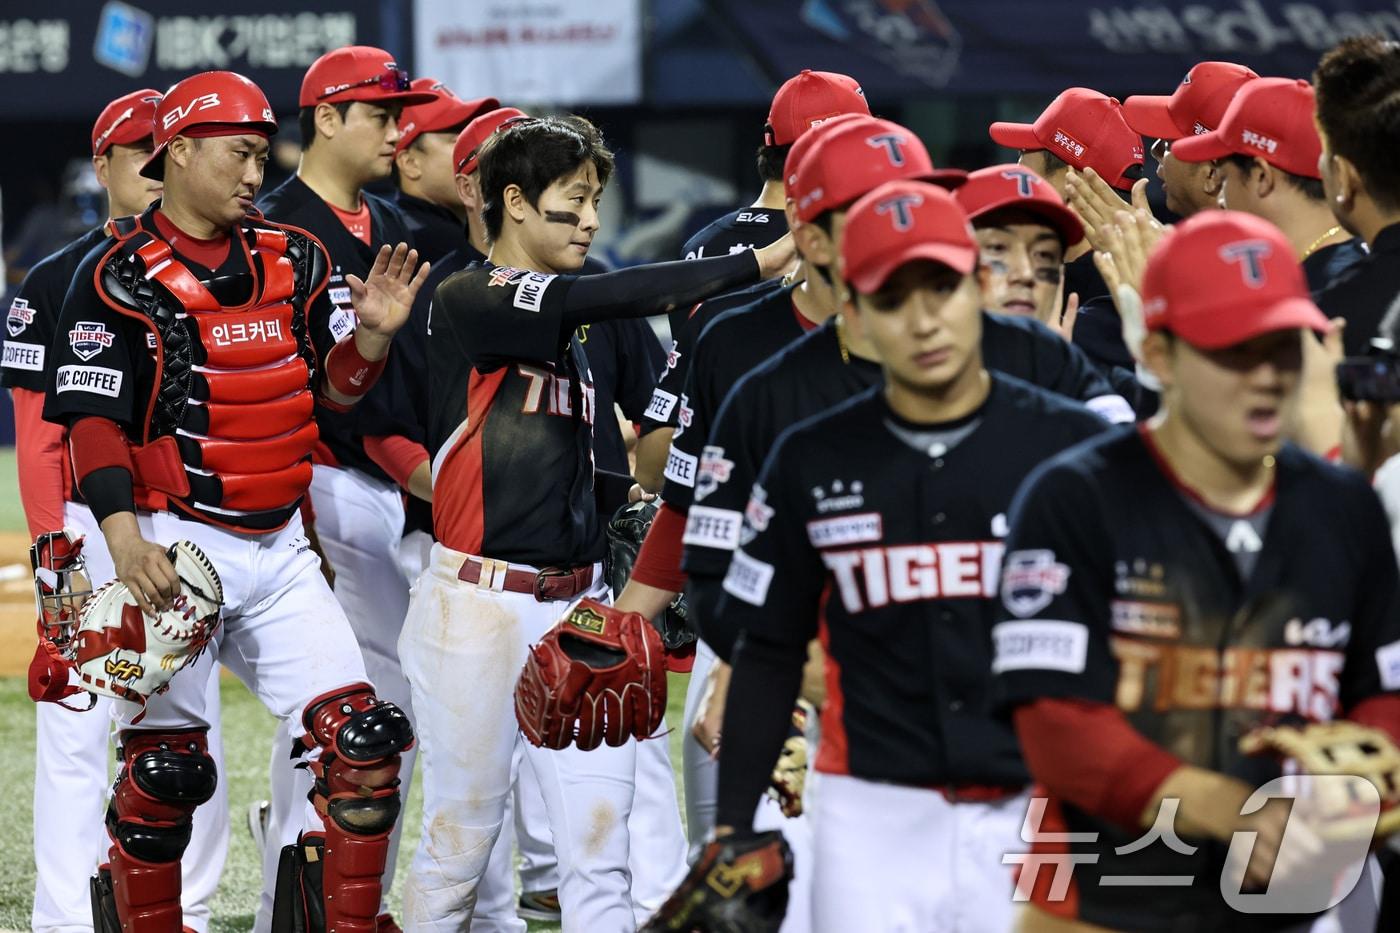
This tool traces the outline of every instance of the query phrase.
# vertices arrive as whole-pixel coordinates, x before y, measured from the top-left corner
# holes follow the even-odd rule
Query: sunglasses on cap
[[[529,123],[538,122],[539,118],[527,115],[512,116],[504,121],[484,140],[464,156],[462,160],[454,167],[459,173],[465,165],[475,159],[486,142],[508,129]]]
[[[362,87],[378,86],[380,90],[387,92],[408,92],[411,88],[411,82],[407,71],[396,67],[390,67],[380,74],[356,82],[338,85],[328,89],[317,97],[318,101],[345,91]]]

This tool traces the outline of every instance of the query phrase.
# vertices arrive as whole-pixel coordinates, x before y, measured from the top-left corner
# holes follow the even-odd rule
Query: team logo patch
[[[505,287],[517,278],[526,274],[526,270],[522,270],[511,267],[497,267],[492,270],[488,282],[488,287]]]
[[[677,417],[677,426],[673,434],[673,438],[679,438],[686,429],[690,427],[693,419],[693,410],[689,405],[687,394],[681,393]]]
[[[1349,622],[1332,623],[1329,619],[1318,617],[1305,623],[1299,618],[1290,619],[1285,625],[1284,638],[1285,644],[1292,646],[1310,646],[1330,649],[1343,648],[1348,644],[1351,632]]]
[[[114,335],[106,327],[104,323],[79,321],[69,333],[70,346],[77,357],[86,362],[96,356],[104,350],[112,346]]]
[[[28,371],[43,372],[46,348],[41,344],[34,344],[6,341],[3,347],[3,358],[0,362],[0,367]]]
[[[762,486],[755,484],[745,510],[745,522],[740,539],[740,545],[746,544],[759,534],[767,530],[776,511],[766,503],[767,492]]]
[[[18,336],[34,320],[34,311],[30,307],[27,300],[22,298],[15,298],[10,307],[6,321],[6,327],[10,336]]]
[[[673,370],[678,364],[679,360],[683,355],[678,348],[678,341],[672,340],[671,346],[667,356],[666,365],[667,370]]]
[[[695,487],[695,501],[700,501],[730,479],[734,465],[733,461],[725,458],[723,446],[706,445],[702,450]]]
[[[863,483],[857,479],[848,485],[838,478],[825,487],[813,487],[811,491],[818,512],[826,513],[860,508],[864,506]]]
[[[1056,561],[1054,552],[1049,550],[1016,551],[1008,555],[1003,568],[1001,591],[1003,602],[1007,609],[1020,618],[1026,618],[1039,612],[1051,603],[1056,596],[1065,592],[1070,571],[1067,566]]]
[[[105,367],[69,365],[59,367],[56,373],[55,389],[57,393],[77,391],[117,398],[120,394],[123,378],[123,371]]]

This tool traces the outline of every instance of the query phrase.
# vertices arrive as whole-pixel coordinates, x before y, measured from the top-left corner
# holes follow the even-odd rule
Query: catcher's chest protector
[[[142,443],[173,436],[189,486],[188,496],[178,489],[138,489],[138,502],[147,508],[174,507],[220,525],[264,531],[284,524],[310,482],[310,455],[319,435],[312,415],[317,358],[308,333],[307,306],[323,279],[324,261],[322,250],[304,233],[251,221],[234,231],[232,250],[243,250],[247,272],[203,283],[173,252],[169,244],[134,223],[117,231],[121,239],[98,267],[98,292],[109,306],[125,316],[139,318],[152,334],[146,340],[156,368],[147,398]]]

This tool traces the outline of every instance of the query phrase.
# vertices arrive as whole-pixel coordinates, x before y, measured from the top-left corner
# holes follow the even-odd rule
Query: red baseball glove
[[[640,614],[621,612],[591,599],[582,600],[531,650],[515,690],[516,716],[522,732],[533,745],[561,749],[573,743],[588,751],[603,743],[619,747],[631,737],[648,738],[659,728],[666,708],[667,688],[664,652],[658,631]]]

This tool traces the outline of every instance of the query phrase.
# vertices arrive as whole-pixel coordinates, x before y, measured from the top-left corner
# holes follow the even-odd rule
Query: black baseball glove
[[[708,844],[682,884],[638,933],[776,933],[784,919],[789,899],[788,885],[794,875],[791,849],[778,831],[771,831],[743,838],[727,837]]]
[[[605,577],[616,598],[631,577],[633,567],[642,544],[659,508],[659,500],[632,502],[619,509],[606,528],[607,549],[604,559],[604,571]],[[696,641],[697,636],[693,627],[688,621],[688,612],[684,594],[677,595],[665,612],[652,621],[662,637],[663,646],[669,651],[675,652]]]

